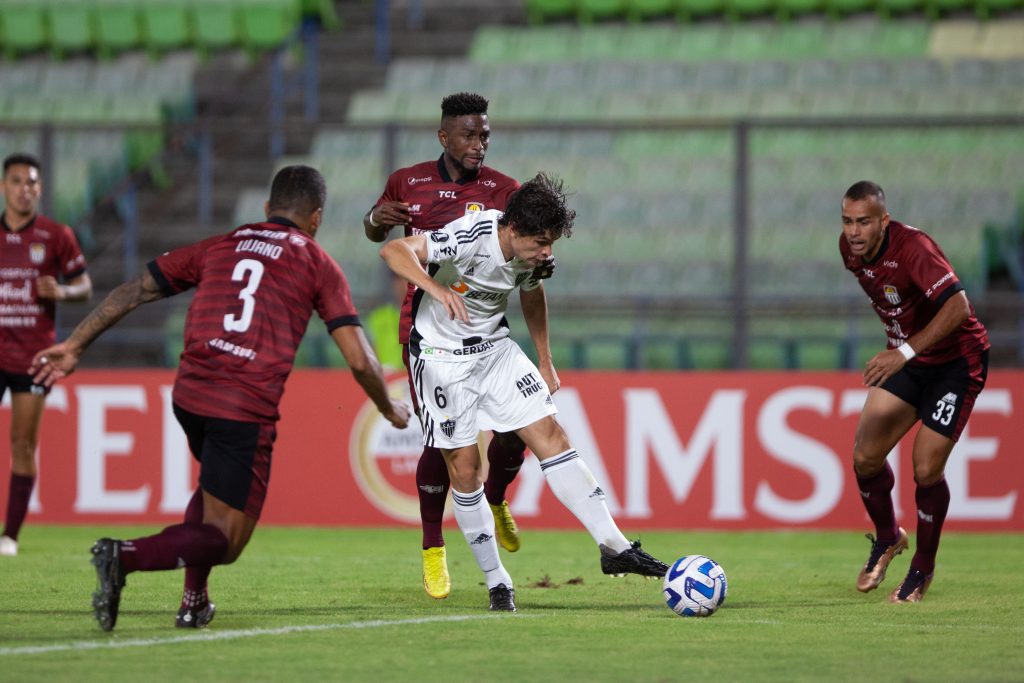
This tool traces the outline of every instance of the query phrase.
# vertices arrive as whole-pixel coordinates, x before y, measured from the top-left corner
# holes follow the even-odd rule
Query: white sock
[[[541,462],[542,471],[551,490],[562,503],[567,508],[577,517],[597,543],[605,546],[616,552],[621,552],[631,547],[630,543],[621,532],[612,518],[605,502],[605,496],[591,472],[575,450],[572,449]]]
[[[489,589],[504,583],[508,588],[513,588],[512,579],[500,560],[496,539],[493,514],[484,499],[484,489],[482,485],[476,492],[462,493],[452,490],[455,517],[480,569],[484,572],[486,583]]]

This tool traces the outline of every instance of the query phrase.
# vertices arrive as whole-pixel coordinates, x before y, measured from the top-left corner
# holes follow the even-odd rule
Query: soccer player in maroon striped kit
[[[842,202],[842,235],[838,243],[845,267],[857,277],[888,335],[888,347],[867,362],[863,381],[870,389],[857,427],[853,454],[854,468],[863,503],[875,527],[871,553],[857,580],[857,589],[865,593],[878,588],[892,559],[908,547],[908,533],[896,523],[892,495],[894,474],[886,459],[891,450],[919,419],[922,423],[913,444],[912,461],[916,485],[917,547],[907,575],[890,595],[890,602],[919,602],[932,582],[941,531],[951,496],[944,475],[945,464],[968,419],[987,377],[989,341],[986,330],[978,320],[955,271],[935,241],[924,232],[891,219],[882,188],[871,181],[861,181],[848,188]]]
[[[125,575],[134,571],[153,571],[186,567],[185,593],[175,622],[178,627],[203,627],[213,618],[214,606],[207,595],[207,578],[213,565],[233,563],[245,547],[258,521],[267,490],[280,399],[300,342],[314,309],[323,321],[359,384],[388,421],[400,429],[408,426],[409,408],[388,396],[380,366],[365,337],[342,270],[314,241],[322,219],[327,190],[321,174],[308,166],[289,166],[276,173],[265,209],[267,219],[165,254],[150,262],[144,274],[118,287],[77,326],[67,341],[39,352],[32,361],[36,381],[48,385],[73,371],[82,353],[96,337],[137,306],[196,287],[185,322],[185,343],[173,390],[174,413],[185,433],[194,457],[200,462],[199,486],[186,510],[183,522],[152,536],[124,541],[102,538],[91,549],[100,584],[92,603],[101,628],[110,631],[116,622]]]
[[[406,237],[434,231],[471,212],[505,208],[508,198],[520,186],[517,181],[483,165],[490,140],[487,100],[478,94],[457,92],[442,99],[441,126],[437,133],[443,151],[439,158],[399,169],[390,175],[382,195],[363,220],[366,235],[372,242],[383,242],[392,228],[402,225]],[[435,599],[447,598],[451,588],[442,531],[443,512],[450,485],[449,474],[440,449],[425,445],[417,466],[416,479],[422,525],[423,581],[426,594]],[[495,520],[497,537],[506,551],[515,552],[520,548],[519,533],[505,498],[507,488],[517,475],[525,456],[525,444],[513,433],[496,433],[487,450],[489,468],[484,492]],[[412,327],[412,304],[415,287],[410,283],[402,309],[398,334],[407,371],[409,367],[409,334]],[[553,262],[536,273],[539,278],[551,277]],[[415,396],[410,375],[410,395]]]
[[[55,342],[56,301],[84,301],[92,295],[92,285],[80,247],[71,229],[37,213],[42,191],[39,160],[28,154],[8,155],[3,164],[3,189],[5,205],[0,221],[3,235],[0,239],[0,399],[8,388],[11,392],[11,468],[4,530],[0,540],[0,556],[17,556],[19,533],[27,513],[37,474],[35,456],[45,399],[49,389],[33,382],[28,370],[34,352]]]

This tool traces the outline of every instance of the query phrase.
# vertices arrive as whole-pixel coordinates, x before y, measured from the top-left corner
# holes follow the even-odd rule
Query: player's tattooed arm
[[[163,298],[163,294],[149,271],[117,287],[77,325],[67,340],[38,352],[34,357],[28,372],[40,383],[49,386],[59,379],[72,373],[77,366],[80,356],[93,341],[127,314],[142,304]]]

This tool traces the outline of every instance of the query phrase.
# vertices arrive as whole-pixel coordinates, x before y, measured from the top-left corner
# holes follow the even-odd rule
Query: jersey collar
[[[266,219],[265,223],[278,225],[291,228],[300,229],[299,226],[292,221],[286,218],[279,216],[271,216]]]
[[[2,225],[3,231],[9,233],[14,233],[15,231],[10,227],[6,221],[6,212],[0,212],[0,225]],[[33,227],[37,216],[37,214],[33,214],[31,218],[18,232],[23,232]]]
[[[454,183],[462,185],[467,183],[476,179],[479,174],[479,170],[473,172],[458,180],[453,180],[449,174],[444,163],[444,155],[442,154],[438,160],[438,171],[441,178],[444,182],[450,183]]]

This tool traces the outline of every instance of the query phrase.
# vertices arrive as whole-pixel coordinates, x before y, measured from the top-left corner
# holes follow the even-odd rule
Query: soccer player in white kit
[[[515,611],[513,581],[499,558],[492,515],[484,499],[477,435],[482,430],[515,431],[540,461],[546,481],[558,499],[579,519],[600,547],[602,572],[615,575],[629,573],[662,577],[668,567],[625,538],[608,511],[603,492],[553,416],[558,412],[550,395],[560,386],[549,348],[545,291],[533,272],[551,259],[553,242],[571,234],[575,212],[568,208],[561,182],[540,173],[512,195],[504,212],[493,210],[470,213],[436,231],[388,242],[380,252],[389,267],[418,288],[413,303],[413,323],[409,349],[426,445],[441,448],[450,473],[456,520],[486,578],[492,611]],[[537,352],[539,369],[510,337],[505,313],[512,290],[519,289],[525,319]]]

